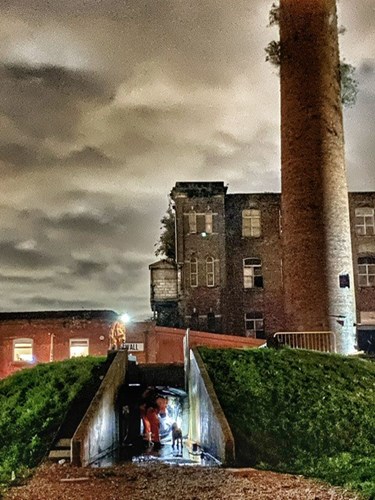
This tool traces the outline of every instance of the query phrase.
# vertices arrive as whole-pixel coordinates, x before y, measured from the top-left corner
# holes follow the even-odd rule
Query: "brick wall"
[[[26,318],[27,313],[23,313],[17,318],[17,313],[13,313],[11,319],[2,319],[0,313],[0,378],[3,378],[21,369],[32,367],[39,363],[69,359],[70,355],[70,339],[89,339],[89,356],[106,356],[109,348],[109,332],[113,322],[117,315],[111,312],[107,318],[91,318],[87,314],[87,318],[64,316],[64,311],[60,311],[59,317],[45,317],[47,313],[43,313],[43,318],[30,314],[30,318]],[[135,355],[140,363],[148,362],[149,343],[150,331],[153,331],[154,325],[150,322],[131,323],[126,327],[128,344],[135,344],[133,348],[139,348],[143,343],[143,350],[139,351],[134,349],[130,346],[129,353]],[[13,361],[13,344],[16,339],[31,339],[33,343],[33,362]]]

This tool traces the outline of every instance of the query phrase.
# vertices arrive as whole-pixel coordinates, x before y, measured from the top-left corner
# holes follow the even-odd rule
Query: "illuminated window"
[[[190,212],[188,217],[189,225],[189,232],[192,233],[196,233],[197,231],[197,219],[196,212],[192,211],[193,212]]]
[[[213,216],[211,212],[205,214],[205,231],[207,234],[211,234],[213,231]]]
[[[207,257],[206,260],[206,283],[207,287],[213,287],[215,284],[215,267],[214,258],[212,257]]]
[[[260,237],[261,233],[261,227],[260,210],[256,209],[246,209],[242,211],[242,237]]]
[[[89,340],[87,339],[70,339],[70,358],[84,356],[88,356],[89,354]]]
[[[16,339],[13,343],[13,360],[16,362],[33,362],[33,339]]]
[[[244,288],[263,288],[263,279],[262,272],[261,259],[255,258],[247,258],[243,260],[243,270]]]
[[[264,322],[262,313],[253,311],[245,314],[245,333],[247,337],[260,338],[265,338],[264,326]]]
[[[190,261],[190,286],[193,287],[197,287],[198,285],[198,261],[196,257],[192,257]]]
[[[355,226],[357,234],[362,235],[375,235],[374,212],[374,208],[368,207],[364,207],[362,208],[355,208]]]
[[[375,287],[375,256],[366,256],[364,257],[358,257],[358,280],[359,286],[366,287]]]

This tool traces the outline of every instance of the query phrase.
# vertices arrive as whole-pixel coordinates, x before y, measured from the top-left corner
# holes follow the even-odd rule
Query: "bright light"
[[[130,321],[130,316],[126,313],[124,313],[119,316],[120,321],[126,324],[127,323]]]

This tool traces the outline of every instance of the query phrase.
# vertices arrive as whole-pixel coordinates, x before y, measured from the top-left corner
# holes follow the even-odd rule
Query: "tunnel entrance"
[[[99,459],[92,464],[93,467],[109,467],[119,463],[132,461],[138,463],[156,461],[173,464],[182,465],[217,466],[221,463],[200,449],[195,443],[191,443],[188,438],[189,430],[189,401],[188,394],[180,388],[165,386],[148,386],[133,382],[124,385],[120,390],[118,402],[119,432],[120,443],[116,451]],[[153,442],[148,442],[145,438],[145,428],[142,416],[142,408],[145,392],[152,390],[157,398],[162,397],[166,403],[164,410],[158,412],[158,419],[160,442],[160,447]],[[181,441],[173,440],[175,425],[181,432]]]

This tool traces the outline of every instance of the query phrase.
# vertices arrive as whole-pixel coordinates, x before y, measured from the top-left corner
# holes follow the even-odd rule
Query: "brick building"
[[[107,354],[109,343],[108,339],[111,326],[118,316],[115,312],[104,310],[83,310],[81,311],[53,311],[0,313],[0,378],[3,378],[16,371],[39,363],[62,360],[81,355],[103,356]]]
[[[253,337],[263,338],[284,329],[284,317],[282,267],[280,197],[279,193],[228,194],[223,182],[177,182],[171,192],[176,218],[176,261],[164,260],[151,264],[151,305],[159,324],[174,326],[189,326],[194,329],[216,332],[228,332]],[[375,192],[349,193],[354,269],[354,283],[348,284],[355,287],[358,323],[375,326],[375,225],[374,220]],[[168,270],[168,286],[162,277]],[[166,285],[169,292],[164,295]]]

